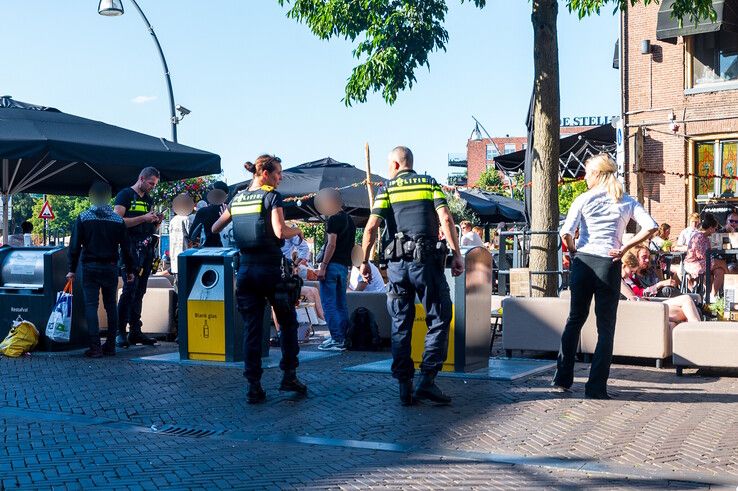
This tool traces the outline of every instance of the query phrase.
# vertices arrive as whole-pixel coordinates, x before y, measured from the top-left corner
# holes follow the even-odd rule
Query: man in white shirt
[[[352,291],[365,292],[386,292],[387,290],[379,270],[371,261],[369,264],[371,271],[371,281],[367,284],[362,276],[359,269],[355,266],[352,267],[348,284],[348,289]]]
[[[282,253],[287,259],[292,260],[292,255],[293,251],[297,251],[297,256],[296,265],[303,265],[307,266],[310,255],[310,249],[308,243],[298,236],[296,236],[290,239],[286,239],[282,248]]]
[[[673,250],[682,251],[686,251],[690,241],[693,235],[699,231],[700,217],[699,213],[692,213],[689,217],[688,221],[688,225],[679,235],[675,247],[673,247]]]
[[[469,221],[465,220],[460,223],[460,226],[462,234],[460,240],[460,246],[466,247],[483,246],[484,244],[481,238],[473,229],[473,225]]]

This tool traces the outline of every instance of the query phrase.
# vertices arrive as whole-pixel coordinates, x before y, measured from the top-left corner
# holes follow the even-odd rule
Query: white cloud
[[[155,96],[151,96],[139,95],[130,100],[135,104],[144,104],[155,100],[158,98]]]

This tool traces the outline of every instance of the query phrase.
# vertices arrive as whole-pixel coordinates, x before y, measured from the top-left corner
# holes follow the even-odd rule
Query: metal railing
[[[533,235],[555,235],[557,239],[557,270],[529,271],[530,275],[556,275],[558,279],[557,291],[561,291],[564,285],[564,276],[566,272],[563,268],[563,262],[562,243],[558,231],[541,231],[520,230],[516,231],[504,231],[500,233],[499,250],[493,269],[493,280],[497,279],[498,295],[507,295],[510,271],[514,268],[524,268],[529,266],[530,244]],[[512,239],[512,247],[508,253],[507,242],[508,238]]]

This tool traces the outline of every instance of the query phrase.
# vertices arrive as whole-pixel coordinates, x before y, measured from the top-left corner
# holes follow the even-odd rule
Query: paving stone
[[[172,344],[132,350],[93,364],[78,355],[33,356],[14,360],[0,358],[0,436],[0,474],[3,488],[64,485],[68,488],[105,488],[176,489],[204,487],[347,489],[380,487],[416,489],[494,488],[627,487],[662,488],[685,485],[678,481],[642,477],[656,470],[674,476],[689,473],[738,480],[738,381],[731,375],[676,377],[671,370],[613,365],[611,390],[616,401],[586,401],[581,398],[588,365],[577,365],[574,396],[564,397],[548,392],[549,373],[513,383],[456,379],[438,381],[454,399],[454,405],[442,409],[427,405],[405,408],[398,405],[395,382],[387,375],[343,372],[344,367],[386,358],[388,353],[347,353],[339,357],[303,363],[299,375],[310,387],[309,398],[297,402],[278,392],[279,370],[266,370],[263,382],[269,396],[266,405],[246,406],[244,381],[239,371],[212,367],[131,363],[130,358],[175,349]],[[456,450],[485,454],[509,454],[630,468],[628,479],[527,465],[516,466],[426,455]],[[89,425],[93,417],[145,427],[170,425],[248,433],[248,441],[182,438]],[[2,416],[3,406],[80,417],[66,421],[34,420]],[[402,444],[410,450],[396,453],[336,445],[329,439]],[[294,438],[304,436],[323,438],[320,445],[295,444]]]

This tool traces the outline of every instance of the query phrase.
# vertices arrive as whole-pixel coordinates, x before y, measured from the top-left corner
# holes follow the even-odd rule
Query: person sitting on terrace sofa
[[[622,275],[621,294],[627,300],[649,300],[643,296],[648,289],[641,284],[636,274],[640,267],[637,255],[629,250],[622,258]],[[682,322],[698,322],[702,320],[700,315],[692,299],[689,295],[682,295],[675,297],[666,299],[662,302],[669,306],[669,324],[671,328]]]
[[[675,297],[680,295],[679,284],[679,280],[673,275],[668,278],[664,278],[664,273],[665,265],[657,265],[651,262],[651,253],[645,245],[639,245],[634,247],[630,250],[638,258],[639,268],[636,274],[639,283],[645,287],[644,296]]]
[[[698,232],[694,234],[690,240],[684,260],[684,270],[690,276],[688,286],[692,288],[698,277],[706,272],[706,260],[710,245],[709,236],[716,232],[719,224],[713,214],[706,213],[700,223],[700,227]],[[712,288],[711,294],[714,298],[722,288],[724,280],[724,276],[728,269],[725,259],[715,258],[711,260]]]

